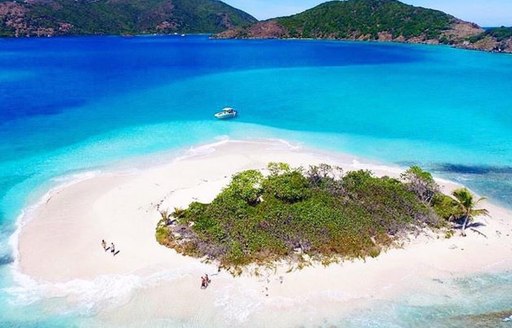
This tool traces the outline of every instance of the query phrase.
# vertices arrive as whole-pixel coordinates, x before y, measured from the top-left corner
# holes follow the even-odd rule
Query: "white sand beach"
[[[163,326],[173,323],[191,322],[198,326],[289,326],[321,323],[323,319],[362,308],[369,301],[392,298],[412,290],[431,290],[435,279],[444,279],[484,272],[498,272],[512,266],[511,213],[486,201],[482,206],[490,210],[491,217],[477,219],[486,225],[478,228],[485,236],[469,231],[467,237],[454,236],[450,238],[423,235],[398,249],[392,249],[374,259],[346,262],[325,267],[319,265],[289,272],[290,265],[282,264],[275,270],[260,270],[260,276],[246,274],[241,277],[233,277],[225,271],[218,272],[216,264],[204,264],[198,259],[182,256],[155,241],[155,227],[160,218],[157,208],[171,210],[175,207],[185,207],[192,201],[210,202],[229,181],[233,173],[250,168],[264,169],[269,161],[287,162],[294,166],[324,163],[342,166],[344,170],[370,169],[377,175],[399,176],[403,169],[366,162],[351,155],[329,153],[294,147],[280,140],[264,141],[227,141],[200,147],[169,163],[128,172],[107,172],[54,190],[25,218],[19,233],[17,267],[20,288],[15,291],[21,295],[25,292],[63,299],[64,307],[87,305],[87,309],[95,314],[95,319],[108,326],[141,326],[150,319]],[[102,239],[114,243],[120,252],[114,257],[99,245]],[[212,282],[206,291],[200,289],[200,278],[205,272],[210,275]],[[458,186],[453,183],[439,179],[439,183],[447,193]]]

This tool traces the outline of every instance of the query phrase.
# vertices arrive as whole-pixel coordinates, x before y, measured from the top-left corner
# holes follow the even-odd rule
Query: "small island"
[[[466,188],[455,189],[450,197],[442,193],[431,174],[413,165],[397,179],[388,177],[375,177],[369,170],[358,170],[344,173],[342,169],[325,164],[311,166],[307,169],[290,167],[287,163],[269,163],[266,171],[246,170],[233,175],[232,180],[209,205],[195,201],[186,209],[175,208],[173,212],[161,211],[162,217],[156,230],[157,241],[183,254],[218,262],[219,266],[227,269],[233,273],[241,273],[243,267],[251,264],[268,265],[280,260],[289,260],[301,266],[312,260],[326,264],[347,259],[376,257],[384,250],[401,245],[409,236],[428,230],[449,239],[454,233],[454,226],[460,229],[463,236],[468,223],[474,216],[487,214],[486,209],[477,209],[473,196]]]
[[[375,310],[375,304],[400,304],[417,296],[423,300],[425,296],[446,300],[446,295],[455,295],[449,304],[464,300],[460,285],[452,283],[508,271],[512,264],[510,211],[487,201],[480,204],[462,185],[437,178],[433,184],[430,174],[416,167],[406,169],[373,162],[345,153],[336,153],[295,146],[285,140],[224,140],[184,151],[177,159],[131,171],[106,171],[57,187],[43,196],[26,218],[19,234],[19,270],[28,280],[27,292],[33,295],[35,286],[43,291],[53,307],[56,298],[64,297],[73,307],[91,302],[91,295],[99,294],[98,314],[116,326],[143,326],[161,318],[193,318],[203,327],[217,321],[222,326],[247,326],[254,322],[269,322],[268,326],[297,327],[311,319],[311,308],[317,313],[311,324],[339,323],[340,310],[367,312]],[[121,252],[114,256],[103,248],[102,239]],[[488,208],[491,218],[478,217],[480,208]],[[475,221],[467,224],[466,237],[460,236],[465,222],[475,216]],[[206,288],[201,288],[206,273],[212,283]],[[285,319],[276,325],[276,315]]]

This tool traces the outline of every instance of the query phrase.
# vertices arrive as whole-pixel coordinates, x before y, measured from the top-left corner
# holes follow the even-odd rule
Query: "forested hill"
[[[93,34],[124,34],[169,33],[217,33],[231,28],[240,27],[256,22],[255,18],[248,14],[217,0],[42,0],[4,1],[0,0],[0,36],[41,36]]]
[[[483,33],[470,38],[464,45],[467,48],[471,49],[491,51],[498,52],[503,52],[512,53],[512,27],[500,27],[498,28],[492,28],[487,30]]]
[[[370,40],[454,44],[461,43],[469,37],[481,34],[483,30],[475,24],[463,21],[440,11],[408,5],[395,0],[349,0],[327,2],[298,14],[286,17],[281,17],[259,22],[244,28],[233,28],[218,35],[221,38],[315,38],[357,40]]]

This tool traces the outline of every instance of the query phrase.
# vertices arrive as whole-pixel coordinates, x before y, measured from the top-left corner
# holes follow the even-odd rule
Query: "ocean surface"
[[[148,155],[155,163],[170,152],[221,139],[281,138],[304,146],[349,153],[377,161],[405,166],[418,164],[441,176],[461,182],[493,201],[511,208],[512,191],[512,56],[461,50],[440,46],[321,41],[257,41],[211,40],[206,36],[150,36],[146,37],[93,37],[37,39],[0,39],[0,327],[55,327],[86,326],[94,319],[94,311],[62,310],[57,299],[35,301],[30,297],[21,297],[11,269],[15,253],[13,243],[17,218],[55,184]],[[410,327],[415,326],[452,327],[512,325],[501,321],[501,316],[512,314],[512,275],[505,273],[445,282],[458,296],[446,297],[413,295],[395,303],[377,304],[373,311],[342,319],[337,324],[348,327]],[[225,106],[235,107],[241,114],[235,121],[216,121],[211,114]]]

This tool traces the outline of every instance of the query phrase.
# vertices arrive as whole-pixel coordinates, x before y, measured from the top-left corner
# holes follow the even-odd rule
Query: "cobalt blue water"
[[[439,46],[319,41],[239,41],[211,40],[206,36],[156,37],[102,37],[35,39],[0,39],[0,319],[0,326],[68,326],[78,322],[88,315],[50,311],[38,304],[23,305],[12,301],[9,287],[13,284],[10,269],[14,254],[8,242],[15,229],[15,222],[22,209],[34,202],[61,177],[98,169],[128,159],[210,142],[220,137],[241,138],[282,138],[314,147],[351,153],[379,161],[404,165],[419,164],[442,176],[462,182],[495,201],[510,207],[512,189],[512,56],[460,50]],[[510,310],[511,297],[500,292],[502,286],[510,285],[510,278],[486,277],[496,289],[489,290],[474,283],[477,292],[465,296],[478,300],[479,292],[486,292],[489,300],[481,312],[471,308],[473,315]],[[389,322],[411,322],[411,312],[428,322],[440,307],[436,302],[416,309],[404,304],[387,304],[397,312]],[[440,326],[463,326],[467,322],[455,316],[470,310],[458,304],[448,302],[441,307],[452,311],[436,319]],[[223,122],[212,120],[212,113],[225,106],[234,106],[241,112],[238,120]],[[349,325],[364,326],[370,316],[361,321],[352,321]]]

